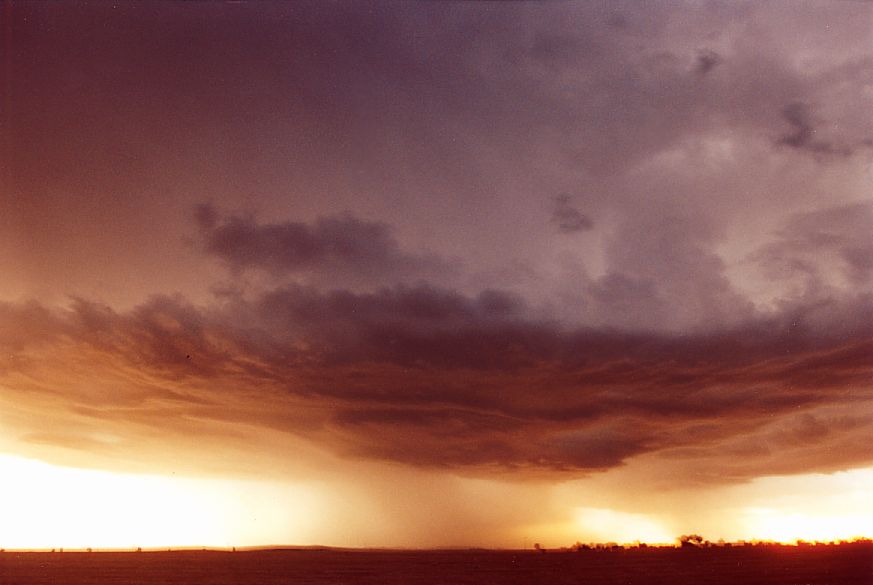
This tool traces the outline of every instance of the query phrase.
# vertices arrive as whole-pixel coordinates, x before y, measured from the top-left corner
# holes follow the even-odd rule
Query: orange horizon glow
[[[73,548],[63,547],[51,549],[45,548],[0,548],[0,553],[51,553],[62,554],[117,553],[206,552],[238,552],[316,550],[362,551],[405,551],[428,550],[467,550],[471,547],[443,547],[429,548],[407,547],[349,547],[325,545],[296,545],[280,544],[274,545],[266,544],[257,546],[177,546],[124,548],[104,547]],[[857,543],[873,543],[870,537],[859,536],[853,538],[828,541],[812,541],[801,539],[793,541],[751,540],[709,542],[698,548],[712,548],[754,546],[777,546],[792,547],[815,546],[834,546]],[[675,543],[650,543],[639,541],[619,544],[614,542],[598,543],[580,543],[589,546],[608,546],[616,545],[624,549],[630,549],[642,547],[664,549],[681,549],[682,545]],[[545,547],[541,549],[561,552],[576,550],[572,545],[553,548]],[[505,551],[534,551],[537,549],[512,549],[486,546],[486,550]]]
[[[290,484],[276,485],[250,481],[182,478],[154,475],[121,473],[58,466],[25,458],[0,455],[0,477],[15,477],[17,481],[0,484],[0,547],[8,549],[80,549],[95,548],[121,549],[183,547],[229,547],[239,545],[264,543],[264,538],[290,532],[302,539],[309,538],[320,503],[312,490]],[[281,495],[283,508],[277,511],[271,506]],[[247,511],[244,517],[239,514],[241,501]]]
[[[66,551],[193,550],[201,549],[218,550],[321,546],[344,548],[374,548],[373,544],[337,539],[336,521],[325,520],[331,503],[314,488],[299,484],[122,473],[59,466],[18,456],[0,455],[0,475],[18,479],[0,486],[0,512],[5,520],[0,526],[0,548],[7,550],[49,551],[53,549]],[[840,512],[830,503],[822,513],[810,514],[785,506],[743,508],[729,540],[693,530],[693,526],[678,527],[649,514],[633,513],[607,508],[580,507],[568,509],[572,519],[563,525],[528,527],[527,531],[541,535],[545,548],[564,548],[575,542],[676,546],[679,533],[701,533],[710,542],[759,542],[794,545],[800,542],[831,543],[869,539],[864,528],[873,525],[873,511],[857,508],[857,498],[865,494],[851,491],[843,498],[856,507],[856,513]],[[873,470],[860,470],[846,474],[849,484],[864,481]],[[523,548],[486,543],[481,544],[495,548]],[[437,548],[441,546],[404,546],[400,548]],[[390,543],[385,548],[398,548]]]

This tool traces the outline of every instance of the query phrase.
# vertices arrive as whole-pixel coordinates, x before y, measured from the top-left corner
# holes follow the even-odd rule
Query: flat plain
[[[144,584],[265,585],[292,584],[321,585],[365,584],[478,585],[566,584],[645,585],[659,584],[873,585],[873,542],[823,546],[718,547],[694,549],[664,548],[535,552],[475,550],[415,551],[296,549],[237,551],[89,552],[0,552],[0,585],[37,584],[100,585]]]

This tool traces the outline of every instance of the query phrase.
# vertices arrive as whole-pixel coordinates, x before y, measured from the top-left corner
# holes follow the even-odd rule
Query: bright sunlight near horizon
[[[861,537],[870,537],[873,523],[873,469],[865,468],[826,474],[808,474],[793,476],[758,478],[747,487],[749,497],[757,490],[772,495],[768,498],[756,497],[754,505],[744,508],[738,520],[744,530],[758,539],[784,542],[849,540]]]
[[[17,480],[0,482],[0,547],[12,549],[177,547],[190,546],[222,547],[273,544],[350,544],[325,541],[330,503],[317,489],[296,484],[120,473],[57,466],[26,458],[0,455],[0,477]],[[803,476],[763,478],[740,489],[759,491],[755,506],[740,509],[734,526],[725,527],[736,539],[776,541],[790,543],[800,540],[827,541],[869,536],[868,528],[873,524],[873,497],[865,487],[873,481],[873,470],[865,469],[828,475],[812,474]],[[695,531],[694,527],[677,527],[649,515],[604,508],[580,507],[567,510],[580,540],[661,543],[675,542],[674,530]],[[828,491],[832,496],[817,496],[815,507],[798,487],[806,485],[816,493]],[[573,529],[560,531],[571,545]],[[541,535],[543,541],[551,542],[547,534]],[[704,533],[715,540],[719,535]],[[770,497],[766,493],[783,494]]]
[[[0,455],[0,477],[16,479],[0,483],[0,546],[7,548],[47,549],[54,548],[113,548],[252,545],[287,541],[289,537],[303,542],[311,538],[320,503],[310,490],[292,485],[218,479],[197,479],[152,475],[127,474],[62,467],[19,457]]]
[[[576,514],[576,523],[580,529],[586,531],[601,542],[611,541],[621,543],[645,542],[650,543],[672,543],[676,537],[656,520],[642,514],[634,514],[599,508],[578,508]]]

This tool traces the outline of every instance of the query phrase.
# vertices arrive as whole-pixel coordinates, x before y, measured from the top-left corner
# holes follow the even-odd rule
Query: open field
[[[384,551],[308,550],[269,550],[230,552],[221,551],[52,553],[0,552],[0,585],[77,584],[213,584],[217,585],[340,584],[475,584],[480,585],[561,584],[710,584],[873,585],[873,546],[869,543],[805,548],[789,547],[762,547],[691,549],[635,549],[631,550],[535,553],[530,551]]]

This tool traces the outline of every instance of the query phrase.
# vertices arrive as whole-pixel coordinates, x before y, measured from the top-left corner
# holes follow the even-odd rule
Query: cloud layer
[[[681,334],[628,325],[578,326],[549,319],[512,292],[488,290],[472,295],[431,284],[378,286],[364,292],[287,283],[249,294],[226,293],[210,306],[193,306],[180,297],[159,296],[125,313],[81,299],[65,310],[51,310],[35,304],[3,306],[3,384],[22,400],[19,409],[31,414],[15,422],[22,441],[96,450],[114,448],[101,437],[109,425],[123,446],[159,434],[232,434],[233,425],[245,425],[248,433],[279,432],[344,456],[479,473],[586,473],[613,468],[642,455],[662,458],[665,466],[693,464],[698,481],[729,481],[763,474],[835,469],[870,462],[872,454],[861,439],[872,426],[870,374],[873,369],[873,298],[867,293],[805,292],[776,312],[750,313],[739,321]],[[349,233],[332,232],[332,222],[267,224],[231,219],[220,223],[203,207],[199,213],[207,249],[237,269],[264,268],[334,274],[338,263],[360,261],[362,254],[376,266],[406,257],[392,239],[376,237],[363,251],[333,245],[356,238],[358,226],[385,236],[387,227],[346,217]],[[798,262],[813,251],[801,244],[823,238],[842,260],[846,283],[868,280],[866,249],[848,230],[832,234],[828,229],[870,211],[867,207],[795,217],[779,239],[756,254],[766,268],[778,260]],[[649,291],[638,297],[622,296],[623,278],[612,272],[591,289],[594,302],[623,302],[626,310],[649,305],[666,284],[652,271]],[[694,302],[713,293],[707,287],[687,290],[681,302]],[[50,434],[35,428],[48,409],[56,421]]]
[[[448,4],[297,4],[14,6],[8,77],[8,196],[0,200],[0,334],[3,435],[20,449],[49,446],[120,461],[134,452],[155,460],[169,450],[220,469],[223,449],[263,453],[268,465],[327,454],[477,474],[580,476],[638,460],[654,461],[676,481],[732,481],[764,474],[843,468],[873,462],[869,447],[873,250],[870,243],[869,165],[873,141],[869,7],[863,4],[727,3],[640,6],[624,2]]]

